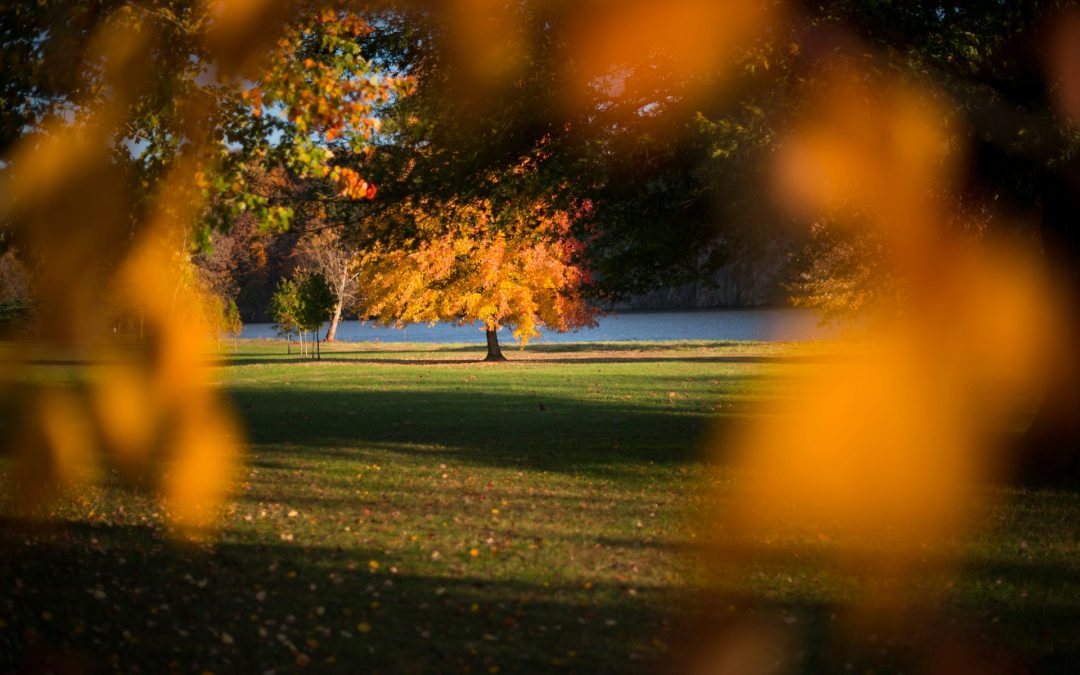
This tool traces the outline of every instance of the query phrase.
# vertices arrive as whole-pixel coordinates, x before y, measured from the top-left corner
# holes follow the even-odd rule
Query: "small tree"
[[[331,318],[338,303],[338,297],[322,274],[314,272],[309,272],[302,275],[297,283],[299,306],[298,317],[299,329],[306,331],[310,331],[314,334],[315,358],[321,358],[319,331],[323,323]]]
[[[234,299],[230,299],[225,309],[224,322],[225,330],[228,335],[232,336],[233,340],[234,354],[237,350],[237,339],[243,331],[243,322],[237,305]]]
[[[300,333],[300,299],[298,286],[292,279],[281,279],[276,290],[271,299],[270,308],[270,314],[273,321],[278,335],[286,337],[287,343],[287,353],[291,354],[291,335]],[[303,354],[303,343],[301,334],[301,354]]]

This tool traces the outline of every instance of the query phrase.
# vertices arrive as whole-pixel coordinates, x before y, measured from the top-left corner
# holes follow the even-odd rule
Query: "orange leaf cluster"
[[[289,35],[283,37],[263,78],[266,100],[281,103],[289,120],[303,120],[304,131],[323,133],[355,123],[369,135],[376,122],[371,117],[372,105],[387,102],[395,90],[406,86],[407,80],[386,76],[365,75],[370,69],[350,65],[335,55],[317,60],[311,57],[300,59],[298,52],[314,34],[315,25],[294,27]],[[347,40],[356,32],[345,30],[342,23],[318,22],[319,37],[333,48],[351,51],[356,45]],[[358,51],[353,55],[353,62],[360,58]]]
[[[376,192],[376,187],[361,178],[357,172],[347,167],[336,167],[331,174],[341,187],[340,196],[352,199],[374,199]]]
[[[537,200],[522,211],[499,217],[488,200],[465,203],[453,201],[445,203],[420,203],[409,208],[420,235],[402,247],[376,246],[363,255],[360,265],[361,315],[372,317],[380,323],[399,326],[419,322],[453,321],[462,324],[480,322],[490,331],[512,325],[515,337],[523,343],[540,335],[540,327],[561,332],[594,324],[595,312],[580,291],[589,274],[577,260],[582,244],[571,234],[572,214],[553,207],[544,200]]]
[[[295,156],[301,174],[327,175],[330,171],[327,163],[333,155],[315,148],[316,141],[332,142],[338,139],[348,139],[352,151],[361,151],[380,129],[380,121],[375,115],[375,108],[391,101],[394,96],[407,94],[414,84],[410,78],[386,75],[365,59],[357,39],[372,30],[362,17],[350,11],[326,10],[308,21],[291,26],[277,42],[259,85],[245,92],[243,98],[253,107],[255,116],[261,116],[264,107],[272,108],[294,124],[297,132],[296,143],[303,150]],[[339,183],[343,195],[353,198],[372,198],[375,190],[351,171],[343,169],[333,176]]]

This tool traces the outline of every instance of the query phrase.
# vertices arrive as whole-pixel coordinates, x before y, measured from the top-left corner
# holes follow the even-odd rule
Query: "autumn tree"
[[[154,196],[157,184],[180,159],[194,160],[196,182],[208,207],[201,216],[224,229],[240,214],[253,213],[265,228],[286,228],[293,217],[293,207],[265,196],[249,182],[250,169],[286,166],[295,176],[330,179],[342,199],[368,199],[375,190],[353,167],[338,166],[337,158],[370,152],[370,141],[379,124],[377,108],[410,88],[409,80],[384,72],[364,55],[362,41],[372,28],[357,12],[329,2],[296,2],[274,9],[237,3],[196,3],[172,0],[144,8],[117,2],[92,10],[75,1],[39,4],[7,3],[0,11],[6,30],[0,44],[5,70],[0,150],[4,150],[5,172],[23,172],[30,164],[25,156],[7,152],[23,138],[50,138],[66,127],[84,126],[88,137],[101,137],[122,150],[109,158],[135,186],[136,201]],[[137,63],[118,63],[121,41],[140,59]],[[109,114],[97,120],[91,112],[99,109]],[[57,152],[56,148],[41,146],[41,152]]]
[[[302,267],[319,274],[329,283],[336,298],[330,317],[330,322],[324,339],[328,342],[334,341],[344,306],[353,304],[359,287],[358,283],[357,254],[344,243],[338,231],[334,228],[322,227],[314,230],[302,237],[298,246],[298,256]]]
[[[603,302],[655,289],[659,285],[697,281],[726,264],[771,250],[779,237],[764,237],[767,199],[751,187],[758,177],[752,169],[774,133],[769,108],[784,112],[791,92],[774,84],[791,78],[790,70],[768,65],[781,62],[790,42],[761,38],[771,3],[740,0],[716,4],[697,0],[562,3],[528,0],[503,3],[396,3],[367,39],[373,52],[415,80],[415,92],[389,107],[383,125],[394,141],[372,159],[381,197],[363,208],[379,211],[415,198],[504,201],[503,186],[522,179],[511,171],[524,158],[531,158],[533,169],[528,178],[563,209],[588,200],[594,205],[589,219],[574,228],[574,234],[588,245],[585,255],[594,274],[585,293]]]
[[[509,326],[521,344],[540,335],[541,328],[561,332],[594,324],[594,310],[581,295],[581,286],[589,278],[578,259],[582,244],[570,232],[576,213],[555,209],[546,200],[535,200],[519,210],[501,209],[490,201],[462,202],[452,200],[445,202],[422,201],[408,206],[413,236],[395,246],[378,243],[362,255],[360,263],[358,314],[384,325],[403,326],[410,323],[448,321],[463,325],[480,323],[486,332],[488,361],[504,361],[496,331]]]

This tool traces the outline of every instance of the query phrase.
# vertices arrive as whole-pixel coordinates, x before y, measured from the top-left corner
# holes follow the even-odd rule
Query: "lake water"
[[[642,340],[649,341],[703,340],[803,341],[823,338],[829,335],[828,329],[818,326],[818,320],[811,311],[797,309],[755,309],[751,310],[713,310],[612,313],[599,317],[597,327],[562,334],[546,332],[530,343],[556,343]],[[342,321],[338,329],[337,340],[348,342],[410,342],[443,343],[483,342],[481,326],[459,326],[443,323],[433,325],[411,325],[403,329],[381,327],[354,321]],[[276,338],[273,324],[246,324],[242,334],[242,338]],[[508,345],[514,342],[511,331],[505,328],[500,334],[500,341]]]

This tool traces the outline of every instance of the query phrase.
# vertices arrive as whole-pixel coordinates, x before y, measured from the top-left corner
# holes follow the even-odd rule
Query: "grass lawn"
[[[322,363],[285,355],[283,343],[249,341],[223,356],[222,381],[249,433],[250,450],[216,542],[201,546],[179,546],[166,539],[159,507],[148,496],[109,486],[68,498],[55,509],[58,523],[42,530],[7,515],[0,530],[0,671],[95,663],[94,672],[383,672],[652,672],[682,661],[704,635],[723,635],[724,625],[748,620],[798,637],[777,655],[779,672],[908,672],[962,654],[994,654],[991,662],[1038,672],[1074,672],[1080,660],[1080,496],[1073,492],[996,489],[982,530],[949,546],[962,567],[947,578],[927,577],[909,591],[917,597],[939,594],[941,602],[920,612],[916,622],[848,644],[830,630],[852,590],[803,558],[751,562],[720,584],[708,552],[716,527],[704,515],[732,478],[705,460],[713,433],[817,358],[813,349],[770,344],[686,343],[541,346],[506,350],[511,364],[482,364],[480,346],[342,345],[325,349]]]

